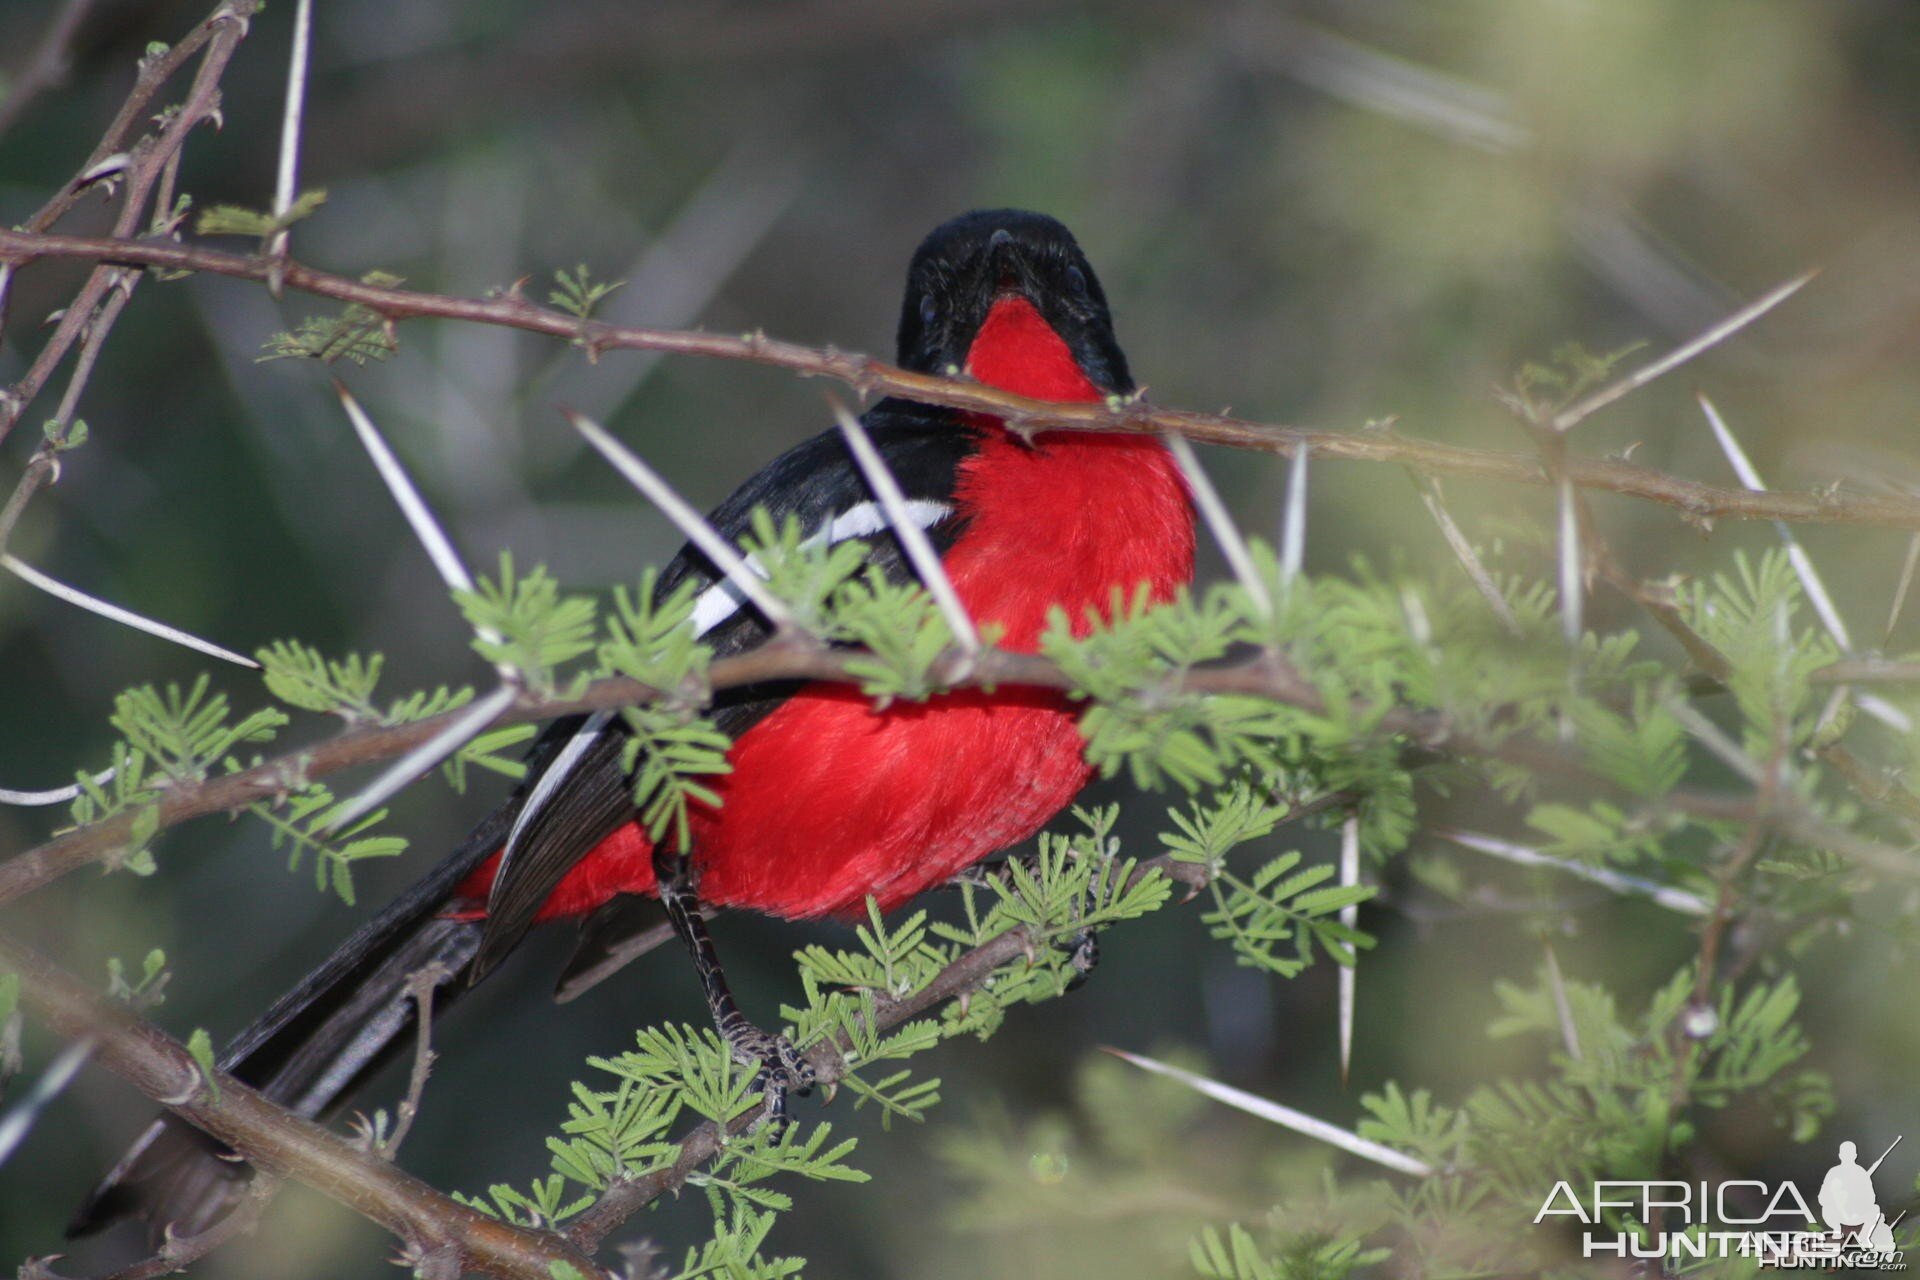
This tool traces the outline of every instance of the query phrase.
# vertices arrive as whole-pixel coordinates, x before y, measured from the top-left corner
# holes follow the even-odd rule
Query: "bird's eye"
[[[1069,265],[1066,269],[1064,277],[1067,288],[1074,297],[1084,299],[1088,294],[1088,282],[1083,271],[1077,265]]]
[[[919,313],[923,325],[930,327],[934,324],[938,311],[936,299],[932,291],[926,291],[920,301]]]

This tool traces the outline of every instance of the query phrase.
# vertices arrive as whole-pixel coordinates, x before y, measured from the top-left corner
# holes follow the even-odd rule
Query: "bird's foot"
[[[759,1068],[753,1085],[762,1095],[764,1120],[781,1127],[789,1122],[788,1101],[790,1095],[806,1096],[811,1093],[816,1077],[815,1069],[787,1036],[767,1032],[742,1019],[721,1029],[736,1061]]]
[[[1070,966],[1074,971],[1074,976],[1069,979],[1065,989],[1070,992],[1078,989],[1086,983],[1099,963],[1100,949],[1096,932],[1090,929],[1084,929],[1054,944],[1067,954]]]

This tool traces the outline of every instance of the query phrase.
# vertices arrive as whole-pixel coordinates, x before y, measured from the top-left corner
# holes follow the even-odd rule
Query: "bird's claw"
[[[1074,975],[1068,980],[1065,990],[1070,992],[1078,989],[1086,983],[1099,963],[1100,950],[1097,935],[1092,929],[1085,929],[1059,942],[1057,946],[1067,954],[1070,967],[1074,970]]]
[[[742,1025],[727,1032],[726,1037],[735,1060],[758,1067],[753,1086],[762,1095],[765,1120],[779,1127],[789,1123],[788,1099],[791,1095],[808,1096],[816,1081],[815,1069],[788,1037],[767,1032],[750,1025]]]

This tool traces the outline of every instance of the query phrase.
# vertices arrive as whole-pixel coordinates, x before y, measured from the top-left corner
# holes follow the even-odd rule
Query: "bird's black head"
[[[898,333],[898,363],[904,368],[937,374],[966,368],[976,338],[997,304],[1026,300],[1065,345],[1084,376],[1101,392],[1126,394],[1134,389],[1126,362],[1115,337],[1106,299],[1092,268],[1067,228],[1053,218],[1027,211],[1005,209],[968,212],[940,225],[924,240],[912,258]]]

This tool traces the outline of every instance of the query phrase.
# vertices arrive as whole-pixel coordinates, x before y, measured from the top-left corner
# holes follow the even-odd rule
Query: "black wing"
[[[470,973],[476,982],[517,944],[554,888],[577,860],[634,815],[630,778],[623,764],[628,735],[617,712],[555,723],[541,741],[548,764],[530,783],[488,898],[485,934]],[[838,432],[829,431],[798,445],[757,473],[710,513],[709,520],[724,538],[736,545],[749,533],[752,510],[762,506],[779,522],[793,515],[803,528],[833,541],[857,538],[869,542],[868,562],[894,581],[908,580],[913,574],[881,508]],[[949,412],[888,399],[864,415],[863,422],[933,544],[943,553],[961,531],[952,501],[960,464],[974,448],[975,435]],[[700,551],[683,547],[661,576],[656,591],[662,599],[688,579],[697,583],[695,625],[720,658],[752,649],[771,634],[767,622]],[[714,706],[717,727],[736,738],[779,705],[794,689],[785,683],[730,690]],[[596,950],[620,945],[600,927],[586,944]],[[622,931],[623,912],[595,918]]]

